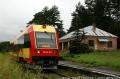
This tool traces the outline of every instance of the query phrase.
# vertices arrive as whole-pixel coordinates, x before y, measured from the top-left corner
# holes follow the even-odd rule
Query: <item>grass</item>
[[[40,71],[32,72],[31,71],[26,69],[27,70],[23,69],[23,67],[21,67],[21,65],[15,62],[15,61],[14,57],[13,57],[7,53],[2,54],[1,52],[0,54],[0,79],[43,79],[43,76],[45,76],[45,74],[42,74]],[[51,79],[53,78],[48,78]]]
[[[15,58],[16,55],[11,52],[7,52],[9,53],[0,53],[0,79],[58,79],[59,77],[60,76],[50,73],[43,73],[41,72],[42,70],[43,69],[39,70],[41,69],[37,70],[31,70],[23,68],[24,67],[16,62],[16,56]]]
[[[119,70],[120,72],[120,50],[113,52],[95,52],[91,53],[79,54],[74,55],[66,54],[62,55],[63,59],[73,61],[75,62],[87,64],[89,66],[90,66],[105,67]]]
[[[35,73],[32,72],[28,70],[23,70],[23,66],[22,68],[21,65],[15,62],[14,56],[13,58],[10,54],[6,53],[0,53],[0,79],[45,79],[43,78],[47,77],[47,79],[55,79],[58,77],[53,75],[54,76],[52,76],[48,74],[44,74],[39,71],[38,71]],[[66,54],[62,55],[63,59],[73,61],[80,63],[84,63],[89,65],[89,66],[93,65],[91,66],[98,66],[103,67],[101,66],[109,67],[115,69],[120,70],[120,49],[119,51],[113,52],[97,52],[82,54],[78,54],[74,55]]]
[[[19,65],[14,61],[13,62],[14,59],[9,55],[5,53],[3,54],[0,53],[0,79],[35,79],[36,77],[37,76],[32,73],[30,73],[27,71],[24,72],[22,69],[23,68]]]

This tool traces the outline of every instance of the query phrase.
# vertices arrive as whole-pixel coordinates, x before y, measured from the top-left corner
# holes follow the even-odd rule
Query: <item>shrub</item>
[[[9,41],[3,41],[5,42],[0,42],[0,51],[3,52],[8,52],[10,49],[11,45]]]
[[[92,50],[90,50],[88,45],[80,42],[78,41],[72,41],[70,45],[69,50],[71,54],[83,53],[87,53],[91,51]]]

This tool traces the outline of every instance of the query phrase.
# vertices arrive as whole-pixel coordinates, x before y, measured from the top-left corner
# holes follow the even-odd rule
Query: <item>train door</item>
[[[30,52],[31,44],[29,34],[27,33],[28,34],[24,34],[24,48],[22,49],[23,53],[23,57],[24,59],[29,58],[30,58]]]

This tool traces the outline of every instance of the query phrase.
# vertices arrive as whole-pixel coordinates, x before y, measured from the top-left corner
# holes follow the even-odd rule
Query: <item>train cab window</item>
[[[29,34],[25,34],[24,37],[24,48],[30,48],[31,46]]]
[[[36,32],[36,37],[37,47],[40,48],[56,48],[56,40],[55,33],[41,32]]]

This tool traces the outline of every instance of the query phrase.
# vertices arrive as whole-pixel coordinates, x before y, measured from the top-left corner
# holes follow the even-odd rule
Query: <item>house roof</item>
[[[93,30],[93,26],[87,26],[89,27],[85,27],[79,30],[83,30],[86,34],[84,35],[89,36],[98,36],[111,37],[118,37],[112,34],[107,32],[96,27],[95,26],[95,30]],[[72,37],[74,32],[71,32],[66,35],[60,38],[59,40],[67,39]]]

